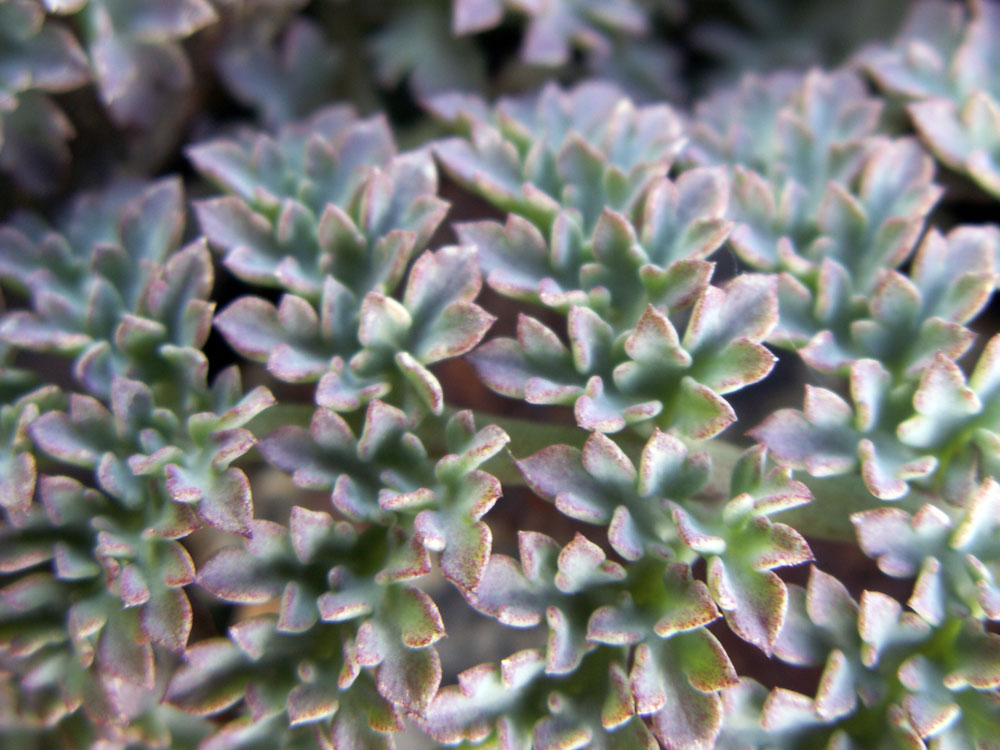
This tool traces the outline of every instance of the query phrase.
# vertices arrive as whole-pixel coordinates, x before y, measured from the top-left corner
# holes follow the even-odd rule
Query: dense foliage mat
[[[867,3],[649,0],[247,0],[0,0],[0,518],[0,744],[6,749],[378,750],[445,746],[505,750],[1000,750],[1000,315],[1000,81],[1000,5],[990,0]]]

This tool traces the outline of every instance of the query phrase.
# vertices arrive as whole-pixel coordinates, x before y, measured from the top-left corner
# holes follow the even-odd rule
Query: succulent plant
[[[33,0],[9,0],[0,5],[0,60],[4,71],[0,92],[0,169],[15,174],[29,190],[43,192],[52,186],[52,173],[58,173],[68,159],[66,141],[74,132],[71,124],[47,93],[72,90],[90,79],[85,55],[73,35],[60,25],[46,22],[45,9]]]
[[[894,46],[873,49],[862,59],[876,82],[886,91],[907,101],[907,110],[920,137],[946,166],[963,172],[993,196],[1000,194],[1000,143],[997,138],[997,123],[1000,118],[1000,87],[995,74],[993,40],[1000,25],[1000,12],[992,2],[972,2],[965,8],[937,2],[922,2],[915,6]]]
[[[989,169],[992,3],[918,3],[894,47],[867,47],[848,68],[754,73],[693,103],[649,101],[648,63],[700,50],[708,21],[721,28],[758,7],[745,1],[722,13],[664,2],[427,2],[373,4],[30,2],[0,3],[0,103],[6,135],[0,162],[35,190],[67,156],[69,90],[93,80],[116,127],[139,129],[189,167],[181,177],[153,173],[150,159],[79,168],[85,189],[44,202],[12,190],[0,245],[0,743],[4,748],[386,750],[399,746],[559,750],[992,750],[1000,723],[1000,345],[993,294],[1000,278],[1000,227],[988,222],[998,193]],[[193,119],[173,106],[193,70],[216,71],[220,100]],[[512,52],[548,81],[536,90],[509,94]],[[671,49],[661,38],[668,24],[685,42]],[[901,98],[918,134],[900,130]],[[938,163],[970,175],[968,185],[936,169]],[[368,60],[378,81],[354,73]],[[177,46],[201,28],[200,45]]]
[[[215,22],[217,15],[208,0],[175,0],[122,3],[111,0],[5,0],[0,6],[0,22],[4,75],[0,90],[0,104],[6,136],[0,143],[0,169],[11,174],[22,187],[33,193],[50,193],[60,186],[71,155],[66,142],[76,134],[71,120],[53,101],[50,94],[67,92],[93,82],[110,119],[119,127],[149,132],[157,124],[161,141],[174,135],[165,125],[166,121],[182,122],[188,107],[180,104],[181,94],[187,94],[194,84],[190,62],[177,42]]]

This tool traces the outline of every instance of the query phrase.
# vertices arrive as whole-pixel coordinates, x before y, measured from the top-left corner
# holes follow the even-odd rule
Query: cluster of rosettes
[[[237,369],[224,370],[208,383],[209,364],[202,350],[211,328],[213,268],[204,240],[179,248],[185,221],[180,182],[168,180],[137,190],[135,184],[82,199],[55,229],[27,214],[0,232],[0,276],[29,300],[30,309],[4,315],[0,333],[9,350],[66,356],[52,380],[78,384],[65,390],[17,371],[4,377],[12,396],[0,416],[6,438],[0,498],[3,510],[3,669],[10,675],[3,709],[14,733],[41,729],[43,745],[65,734],[82,747],[92,742],[169,744],[172,726],[183,732],[189,721],[158,703],[175,661],[183,654],[192,626],[192,608],[185,587],[195,579],[195,564],[182,540],[204,523],[232,533],[244,533],[253,515],[247,474],[230,464],[253,447],[254,437],[244,426],[274,400],[263,386],[243,394]]]
[[[921,138],[944,165],[963,172],[994,197],[1000,196],[1000,81],[996,74],[995,41],[1000,29],[1000,8],[987,0],[974,0],[964,7],[935,0],[926,0],[915,6],[895,45],[889,48],[876,48],[863,58],[864,65],[882,89],[907,103],[907,111]]]
[[[57,187],[69,160],[68,140],[75,134],[73,125],[51,96],[75,89],[93,81],[111,120],[120,127],[149,130],[154,123],[163,126],[161,118],[176,119],[184,116],[183,108],[176,107],[178,95],[192,87],[192,69],[178,42],[216,21],[216,12],[209,0],[135,0],[126,4],[110,0],[9,0],[0,5],[0,65],[5,71],[0,86],[0,169],[11,174],[27,190],[41,194]]]
[[[0,280],[24,303],[0,318],[0,512],[0,731],[33,746],[387,750],[408,719],[440,744],[514,749],[787,750],[993,749],[1000,715],[1000,640],[985,624],[1000,619],[999,559],[1000,337],[990,339],[968,378],[956,361],[974,344],[970,324],[996,288],[1000,235],[995,227],[923,228],[941,192],[919,141],[883,135],[880,107],[854,73],[750,78],[688,112],[633,104],[602,82],[489,104],[467,95],[439,96],[430,106],[459,136],[399,154],[385,120],[331,107],[271,134],[247,131],[189,148],[193,168],[225,194],[193,203],[202,236],[183,246],[185,206],[179,181],[124,185],[83,198],[53,225],[25,213],[0,231]],[[442,689],[443,618],[430,593],[437,570],[477,612],[517,629],[548,625],[546,645],[469,669]],[[805,365],[828,379],[845,375],[852,405],[832,389],[808,386],[804,410],[779,409],[750,433],[760,444],[739,454],[715,438],[738,419],[726,395],[767,377],[776,359],[767,345],[798,350]],[[531,404],[573,408],[566,439],[526,456],[520,439],[535,426],[451,409],[439,362],[466,354],[487,388]],[[846,525],[886,575],[916,579],[908,610],[885,593],[865,590],[857,600],[832,576],[814,567],[804,590],[774,571],[814,560],[804,533],[841,532]],[[574,522],[607,529],[563,543],[538,530],[519,531],[519,560],[494,552],[486,515],[500,497],[506,449],[526,486]],[[814,697],[740,677],[718,635],[724,629],[770,657],[821,671]],[[508,216],[457,225],[459,245],[427,250],[449,207],[438,195],[436,158],[454,181]],[[517,337],[484,339],[495,317],[476,303],[484,279],[496,293],[541,310],[518,318]],[[281,382],[244,393],[236,367],[212,373],[204,351],[213,326],[259,377]],[[300,491],[291,502],[254,509],[250,480],[267,475],[259,456]],[[469,31],[496,23],[509,2],[454,3],[456,24]],[[248,294],[214,309],[212,247]],[[714,285],[712,256],[725,246],[749,271]],[[978,4],[969,39],[993,12]]]
[[[645,723],[631,716],[649,716],[654,735],[666,747],[989,747],[999,679],[996,637],[983,629],[995,615],[993,553],[974,544],[995,522],[996,410],[991,404],[997,350],[995,339],[967,379],[955,361],[971,347],[976,335],[966,326],[985,307],[996,285],[999,247],[995,226],[923,231],[926,218],[942,192],[933,182],[933,160],[912,139],[890,139],[880,129],[880,105],[853,73],[748,78],[741,87],[704,102],[675,133],[692,143],[680,152],[664,139],[650,144],[642,123],[670,113],[656,108],[632,110],[595,86],[499,104],[493,110],[469,99],[437,100],[437,112],[467,134],[436,147],[442,164],[456,180],[510,214],[506,221],[458,225],[459,235],[480,247],[486,281],[499,293],[567,317],[568,346],[550,326],[521,315],[517,339],[493,338],[470,356],[482,379],[494,391],[532,403],[573,405],[577,425],[592,432],[583,452],[557,445],[517,464],[538,495],[578,521],[609,525],[608,543],[625,565],[607,559],[603,549],[580,537],[559,551],[560,546],[535,533],[522,533],[520,569],[511,559],[495,555],[472,605],[512,626],[532,626],[545,616],[551,629],[547,650],[523,653],[465,674],[432,705],[430,729],[441,742],[479,741],[495,732],[506,748],[650,745]],[[667,493],[660,512],[628,501],[635,470],[621,447],[635,451],[632,435],[653,436],[642,454],[644,465],[654,442],[711,438],[736,418],[720,395],[757,381],[770,372],[773,357],[761,342],[797,349],[806,365],[827,377],[848,374],[855,410],[831,390],[807,386],[806,411],[781,410],[751,432],[786,469],[806,469],[813,477],[846,477],[848,482],[808,481],[821,501],[791,516],[818,533],[842,534],[852,520],[863,551],[879,560],[883,571],[902,578],[920,574],[908,606],[865,591],[861,612],[838,626],[837,637],[824,635],[839,608],[859,613],[842,584],[814,570],[808,608],[769,569],[811,559],[799,534],[780,524],[752,546],[761,555],[727,560],[723,552],[740,544],[704,523],[768,515],[735,500],[722,511],[693,490],[707,516],[694,515]],[[791,664],[826,664],[814,699],[746,681],[684,679],[682,656],[651,661],[681,670],[670,687],[648,700],[645,649],[655,619],[629,628],[601,599],[584,606],[590,587],[609,587],[625,599],[655,545],[663,560],[708,562],[698,630],[722,612],[731,631]],[[726,242],[749,267],[764,273],[741,275],[717,289],[706,258]],[[608,695],[595,695],[584,682],[607,670]],[[600,645],[639,645],[633,656],[602,654]],[[588,145],[588,178],[580,181],[577,154]],[[634,712],[608,717],[597,706],[631,706]],[[903,510],[886,511],[880,501],[906,498]],[[716,663],[715,675],[728,675],[725,659]],[[537,709],[542,694],[550,695],[547,712]],[[622,433],[620,446],[600,433]]]
[[[474,591],[489,559],[492,535],[481,519],[501,493],[498,480],[476,468],[502,448],[508,437],[495,426],[476,432],[470,413],[460,413],[431,427],[448,454],[432,459],[411,429],[444,410],[440,384],[426,366],[473,348],[494,319],[472,302],[481,285],[472,248],[447,247],[413,260],[443,216],[433,164],[425,153],[398,154],[383,120],[360,121],[341,108],[277,135],[208,143],[191,150],[195,165],[235,194],[196,204],[205,237],[221,251],[228,270],[245,281],[285,290],[277,307],[261,297],[242,297],[217,315],[211,296],[214,272],[205,238],[180,248],[185,210],[179,181],[167,180],[147,187],[129,183],[80,199],[54,228],[24,213],[0,233],[0,276],[30,307],[5,314],[0,325],[6,362],[15,352],[61,355],[67,392],[35,380],[29,369],[4,368],[2,509],[2,664],[7,674],[3,720],[15,737],[63,738],[74,746],[190,746],[212,728],[177,711],[212,715],[243,699],[254,722],[236,721],[204,742],[230,748],[266,735],[276,742],[316,741],[352,747],[382,746],[408,713],[420,713],[437,691],[441,668],[432,644],[445,633],[435,604],[409,581],[431,572],[430,551],[440,554],[440,568],[457,587]],[[214,320],[235,347],[288,383],[319,382],[310,430],[286,425],[259,444],[260,453],[304,488],[329,490],[335,515],[295,506],[286,526],[255,518],[248,475],[231,464],[258,444],[247,424],[276,401],[262,385],[244,396],[235,367],[210,377],[204,349]],[[187,643],[195,618],[187,591],[191,584],[234,604],[282,600],[277,614],[236,619],[228,638]],[[205,525],[245,539],[245,548],[225,547],[196,567],[184,538]],[[335,410],[348,411],[361,436]]]

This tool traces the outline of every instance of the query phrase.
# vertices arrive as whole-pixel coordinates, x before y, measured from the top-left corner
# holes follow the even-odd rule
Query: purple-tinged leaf
[[[635,644],[640,642],[644,639],[645,633],[644,623],[630,616],[619,607],[603,606],[595,610],[588,619],[586,637],[588,641],[618,646]]]
[[[720,648],[707,647],[709,652],[724,661],[716,663],[710,659],[699,668],[700,648],[692,653],[694,663],[672,662],[684,652],[664,644],[655,649],[644,643],[637,647],[634,665],[630,674],[631,687],[636,700],[636,712],[642,715],[651,714],[653,732],[662,744],[681,750],[699,750],[712,747],[722,725],[721,700],[716,692],[704,693],[692,686],[694,681],[706,687],[710,684],[727,685],[736,683],[735,674],[727,675],[732,669]],[[696,636],[714,640],[710,634],[699,631]],[[704,678],[718,670],[720,680]],[[693,682],[686,673],[688,668],[692,669]]]
[[[317,602],[322,620],[329,622],[340,622],[363,616],[373,612],[370,592],[354,588],[346,588],[341,591],[324,593],[318,598]]]
[[[899,577],[911,577],[915,575],[928,548],[932,549],[943,542],[951,524],[947,516],[934,507],[927,504],[925,514],[927,520],[934,516],[936,529],[932,530],[924,525],[931,533],[930,538],[922,538],[913,527],[911,515],[898,508],[880,508],[853,514],[851,520],[855,527],[859,544],[865,553],[878,561],[879,568],[888,575]]]
[[[228,632],[231,639],[250,659],[257,661],[265,654],[268,645],[276,633],[276,617],[272,614],[264,614],[242,620],[230,627]]]
[[[855,677],[849,660],[841,650],[835,649],[830,653],[820,680],[815,699],[815,710],[822,719],[830,721],[852,713],[855,709],[857,702],[857,696],[855,688]]]
[[[541,622],[544,607],[544,597],[540,596],[512,558],[501,554],[492,554],[477,589],[469,598],[470,603],[477,611],[495,618],[502,623],[511,627],[532,627]]]
[[[277,625],[277,630],[288,633],[302,633],[311,628],[319,618],[316,596],[306,587],[293,579],[285,584],[279,604],[279,619]]]
[[[585,442],[581,457],[584,469],[598,482],[605,485],[613,485],[630,488],[635,484],[636,472],[631,462],[622,450],[610,439],[599,433],[594,433]]]
[[[605,729],[612,730],[621,726],[635,716],[634,699],[631,692],[628,675],[622,665],[616,661],[612,661],[609,665],[608,683],[609,687],[607,696],[601,710],[601,724]]]
[[[93,340],[86,333],[70,330],[66,330],[56,323],[47,321],[29,312],[13,312],[6,315],[0,325],[0,340],[8,344],[24,349],[42,351],[51,351],[70,355],[77,354]]]
[[[291,544],[296,556],[302,564],[308,564],[327,536],[329,531],[333,524],[333,519],[325,512],[312,511],[295,505],[291,510],[289,528]]]
[[[664,574],[665,589],[670,600],[670,609],[655,622],[654,631],[660,638],[668,638],[678,633],[695,630],[716,620],[721,614],[711,597],[708,587],[700,581],[694,580],[689,566],[679,563],[672,563],[667,568]]]
[[[880,652],[891,639],[902,612],[902,606],[893,598],[880,592],[864,591],[861,596],[858,614],[858,631],[864,644],[862,658],[864,665],[870,667],[878,663]]]
[[[244,536],[250,536],[253,513],[249,481],[243,471],[231,468],[222,473],[214,476],[209,480],[208,485],[201,488],[202,495],[198,504],[198,515],[208,524],[223,531]]]
[[[703,527],[706,526],[676,503],[671,503],[672,517],[678,534],[685,545],[702,555],[720,555],[726,552],[727,545],[726,540]]]
[[[453,4],[451,22],[452,33],[459,36],[483,31],[493,28],[499,24],[503,16],[503,3],[499,0],[458,0]]]
[[[227,547],[218,551],[202,565],[198,573],[197,580],[200,586],[223,600],[241,603],[265,603],[277,597],[281,592],[281,583],[263,574],[256,560],[245,551],[236,547]]]
[[[271,224],[263,217],[255,213],[239,198],[228,196],[195,203],[194,207],[201,229],[212,244],[227,251],[224,263],[237,276],[250,283],[272,284],[275,261],[281,254],[274,245]]]
[[[533,747],[539,750],[578,750],[589,745],[593,736],[592,730],[588,727],[581,727],[567,717],[557,716],[550,716],[542,719],[535,724],[532,734]]]
[[[550,675],[566,675],[577,669],[586,653],[595,646],[586,641],[584,632],[558,607],[550,606],[546,610],[546,619],[549,629],[547,642],[545,672]]]
[[[817,625],[825,627],[837,632],[848,632],[855,629],[858,616],[858,605],[853,599],[844,585],[837,579],[813,566],[810,571],[806,597],[806,607],[810,620]]]
[[[906,603],[926,621],[935,626],[939,626],[943,623],[946,613],[947,596],[946,585],[941,573],[941,562],[934,557],[927,557],[924,561],[910,598]]]
[[[441,677],[440,659],[433,648],[412,649],[403,646],[371,621],[365,621],[358,630],[357,643],[359,662],[366,666],[377,666],[375,677],[379,693],[393,704],[417,711],[424,710],[437,691]]]
[[[402,731],[402,726],[396,726],[401,720],[390,705],[377,706],[378,716],[369,715],[366,721],[364,716],[354,714],[344,708],[340,708],[334,716],[330,731],[333,747],[341,747],[362,750],[394,750],[395,745],[390,735],[383,732]],[[372,707],[366,707],[370,712]]]
[[[103,450],[103,445],[94,442],[92,438],[100,440],[100,436],[82,434],[70,416],[62,412],[46,412],[29,425],[29,433],[39,448],[65,462],[88,468],[95,467]],[[104,409],[95,401],[95,413],[100,413]],[[76,400],[89,398],[73,394]],[[105,413],[104,419],[110,420],[110,415]]]
[[[393,298],[374,292],[369,292],[363,299],[358,330],[358,339],[366,347],[382,348],[397,350],[405,347],[409,332],[413,325],[413,319],[407,308]]]
[[[608,525],[608,539],[613,549],[626,560],[633,561],[640,559],[643,553],[645,544],[643,532],[629,511],[625,506],[617,506],[614,511],[611,520]]]
[[[154,683],[154,669],[153,650],[147,641],[142,636],[135,618],[125,614],[108,620],[101,633],[97,648],[97,663],[102,674],[119,678],[134,686],[151,689]]]
[[[424,592],[416,588],[408,587],[403,590],[396,614],[401,632],[401,639],[404,645],[412,649],[423,649],[436,642],[446,635],[441,617],[433,600]]]
[[[765,444],[772,455],[779,461],[794,469],[804,469],[814,476],[826,476],[842,474],[857,465],[856,450],[857,435],[846,421],[850,408],[832,392],[806,385],[806,404],[810,409],[809,414],[790,409],[782,409],[769,416],[762,424],[747,432],[754,438]],[[822,420],[817,425],[810,417]],[[829,406],[820,408],[821,403]]]
[[[537,227],[531,222],[515,213],[509,214],[504,225],[491,221],[473,222],[456,225],[456,232],[463,243],[476,246],[479,263],[491,288],[506,296],[527,301],[534,300],[542,280],[549,278],[552,272],[548,264],[548,250],[545,239]]]
[[[723,288],[708,287],[696,303],[682,343],[685,349],[693,354],[705,350],[710,350],[735,339],[744,338],[753,342],[760,342],[771,332],[778,320],[777,280],[773,276],[758,274],[743,274],[735,278]]]
[[[119,578],[120,594],[124,608],[128,608],[146,603],[150,597],[150,591],[144,575],[135,565],[128,564],[123,566]]]
[[[813,560],[813,555],[807,542],[795,529],[784,524],[772,523],[764,517],[756,517],[748,526],[760,536],[753,539],[745,553],[752,568],[758,571],[770,570],[777,567],[796,565]]]
[[[26,452],[22,452],[0,459],[0,468],[5,464],[0,476],[0,505],[9,515],[24,514],[30,506],[34,495],[37,475],[36,464],[33,454]]]
[[[156,589],[140,613],[142,629],[152,641],[174,652],[183,652],[192,628],[192,610],[186,594],[178,589]]]
[[[761,724],[766,731],[775,732],[810,724],[815,722],[816,712],[814,701],[805,695],[783,688],[778,687],[773,689],[768,695],[763,707],[761,719]]]
[[[312,685],[305,685],[299,684],[288,694],[287,703],[287,708],[289,720],[289,726],[295,726],[322,721],[335,714],[339,706],[337,690],[328,686]]]
[[[390,445],[392,441],[396,440],[405,432],[408,425],[406,414],[396,407],[374,399],[369,405],[366,412],[363,430],[357,444],[357,455],[364,460],[370,460],[379,454],[384,447]]]
[[[233,705],[243,697],[249,675],[238,670],[245,660],[240,651],[229,639],[216,638],[199,642],[185,651],[185,664],[174,673],[166,689],[165,698],[168,703],[188,713],[201,716],[217,714]]]
[[[681,482],[683,476],[693,464],[707,458],[702,454],[689,457],[687,448],[681,440],[654,427],[654,432],[643,448],[638,475],[638,491],[641,496],[648,497],[655,495],[670,495]],[[691,491],[697,491],[698,487],[691,487]],[[702,465],[706,470],[707,479],[707,466]]]
[[[407,381],[430,411],[436,415],[440,415],[444,408],[444,398],[442,386],[434,375],[407,352],[398,352],[393,359]]]
[[[515,461],[533,491],[544,498],[553,500],[561,511],[572,517],[591,522],[606,523],[610,520],[610,513],[593,480],[582,466],[582,453],[577,449],[562,444],[544,449],[529,457]]]
[[[473,591],[477,588],[489,562],[493,536],[488,525],[482,522],[469,523],[460,519],[454,519],[443,513],[426,510],[419,513],[414,522],[415,535],[425,547],[431,550],[442,550],[441,567],[445,577],[464,590]]]
[[[6,527],[0,530],[0,573],[9,574],[28,569],[52,559],[54,552],[52,544],[42,541],[32,541],[24,538],[16,527]]]
[[[773,646],[773,654],[784,662],[801,666],[814,666],[822,663],[828,652],[823,635],[807,612],[806,592],[798,586],[787,585],[788,607],[781,631]]]
[[[714,270],[714,264],[701,260],[681,260],[671,263],[665,270],[650,264],[642,265],[639,270],[639,278],[651,300],[659,307],[664,307],[672,312],[686,309],[700,297],[708,285]]]
[[[675,329],[668,317],[652,305],[648,305],[625,342],[625,351],[631,359],[641,364],[654,365],[662,367],[667,363],[682,367],[690,366],[691,357],[680,345],[679,338]]]
[[[787,605],[787,590],[781,579],[771,571],[760,572],[743,570],[735,565],[725,566],[721,558],[714,557],[709,560],[707,576],[709,587],[716,602],[722,610],[730,626],[737,635],[769,654],[781,631]]]
[[[569,312],[568,325],[573,360],[578,372],[584,373],[598,371],[607,360],[614,335],[613,329],[593,311],[588,308],[574,306]]]
[[[742,338],[733,341],[720,352],[705,366],[699,368],[699,381],[718,394],[727,394],[764,379],[771,371],[777,359],[764,345]]]
[[[266,362],[272,351],[285,340],[285,332],[278,323],[277,311],[273,304],[261,297],[245,296],[234,301],[215,317],[215,325],[229,344],[241,355],[255,361]]]
[[[588,431],[613,433],[624,429],[627,423],[621,408],[615,399],[605,396],[604,385],[601,377],[595,375],[589,379],[583,393],[576,401],[574,405],[574,414],[578,426]],[[656,407],[655,412],[660,410]]]

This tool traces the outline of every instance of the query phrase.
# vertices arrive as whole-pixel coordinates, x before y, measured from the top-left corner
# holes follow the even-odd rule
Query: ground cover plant
[[[505,750],[997,750],[1000,742],[1000,340],[995,292],[1000,276],[1000,4],[985,0],[870,3],[648,0],[314,0],[0,0],[0,745],[8,749],[382,750],[451,747]]]

